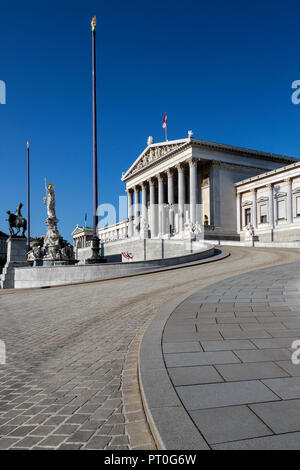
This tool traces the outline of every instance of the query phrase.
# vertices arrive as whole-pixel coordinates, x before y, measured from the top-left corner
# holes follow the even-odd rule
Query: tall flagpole
[[[91,23],[92,29],[92,99],[93,121],[93,228],[92,251],[92,257],[90,258],[90,262],[97,262],[99,257],[99,240],[97,232],[98,222],[98,216],[97,212],[98,206],[98,173],[97,150],[97,119],[96,96],[96,33],[95,29],[96,25],[96,17],[94,16]]]
[[[30,150],[29,141],[27,141],[27,250],[29,253],[30,249]]]

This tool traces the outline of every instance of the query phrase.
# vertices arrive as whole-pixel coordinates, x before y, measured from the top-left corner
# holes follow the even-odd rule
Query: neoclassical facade
[[[184,139],[154,143],[152,137],[148,137],[147,146],[122,176],[128,199],[128,219],[98,230],[99,237],[102,243],[131,238],[180,238],[185,227],[197,224],[204,226],[204,238],[211,239],[237,240],[246,233],[245,222],[249,223],[249,211],[243,210],[251,208],[242,205],[254,199],[249,196],[248,185],[260,180],[266,172],[279,172],[287,165],[296,164],[296,158],[211,142],[193,138],[192,132],[189,132],[188,137]],[[89,246],[92,231],[77,226],[73,233],[75,249]],[[257,200],[261,201],[261,197],[268,197],[258,192]],[[246,201],[239,193],[246,193]],[[241,198],[240,202],[236,202],[236,197]],[[249,182],[243,186],[244,180]]]
[[[208,227],[213,227],[215,235],[232,235],[236,234],[237,221],[234,183],[265,172],[279,168],[296,160],[294,158],[194,139],[190,131],[188,138],[179,140],[156,143],[149,137],[147,147],[121,178],[125,182],[128,199],[128,237],[138,236],[163,237],[170,234],[174,236],[182,232],[186,223],[205,223]],[[201,210],[196,210],[201,206]]]
[[[235,184],[236,192],[237,216],[237,231],[241,235],[241,239],[247,239],[250,227],[254,235],[262,242],[292,242],[300,240],[300,161],[287,166],[244,180]]]

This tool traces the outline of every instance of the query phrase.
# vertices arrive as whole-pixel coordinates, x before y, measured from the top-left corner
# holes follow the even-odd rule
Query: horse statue
[[[25,237],[25,232],[27,229],[27,223],[26,219],[22,217],[21,210],[24,204],[20,203],[17,208],[14,214],[9,211],[7,211],[8,217],[9,226],[9,228],[11,236],[17,236],[19,233],[22,228],[23,232],[21,236]],[[14,233],[14,228],[18,229],[17,230],[16,233]]]

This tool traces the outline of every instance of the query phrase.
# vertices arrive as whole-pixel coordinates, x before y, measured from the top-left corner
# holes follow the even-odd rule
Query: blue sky
[[[44,178],[55,184],[60,233],[71,241],[71,232],[76,224],[84,224],[84,213],[88,212],[88,223],[92,225],[92,136],[91,95],[91,43],[90,22],[93,15],[97,15],[97,69],[99,164],[99,202],[117,204],[119,195],[124,195],[124,185],[119,178],[145,147],[148,135],[153,135],[156,142],[164,139],[162,124],[164,112],[168,112],[168,136],[170,140],[185,137],[191,128],[195,137],[240,146],[300,157],[300,142],[299,135],[300,105],[296,106],[291,103],[292,82],[300,78],[300,62],[298,56],[300,3],[296,0],[283,2],[265,1],[168,1],[148,1],[50,0],[0,0],[0,77],[7,85],[7,104],[0,106],[0,229],[7,232],[6,209],[14,210],[19,202],[23,201],[26,216],[26,140],[31,142],[32,187],[31,232],[33,236],[45,234]]]

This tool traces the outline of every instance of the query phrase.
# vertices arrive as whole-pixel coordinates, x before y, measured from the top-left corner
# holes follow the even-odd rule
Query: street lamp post
[[[96,33],[95,29],[96,25],[96,17],[94,16],[91,23],[92,29],[92,98],[93,120],[93,227],[92,250],[92,256],[88,261],[91,263],[99,262],[99,239],[97,234],[98,220],[98,216],[97,212],[98,206],[98,172],[97,149],[97,119],[96,96]]]
[[[30,249],[30,148],[29,141],[27,141],[27,250],[29,253]]]

